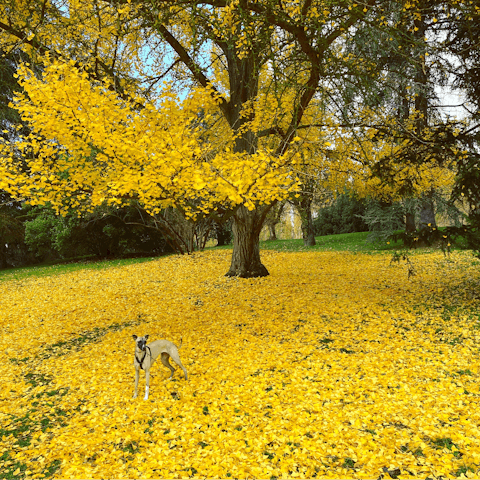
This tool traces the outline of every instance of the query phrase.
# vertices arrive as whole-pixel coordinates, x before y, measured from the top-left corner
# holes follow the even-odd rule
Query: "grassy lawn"
[[[417,274],[408,280],[406,264],[391,262],[393,245],[383,251],[354,249],[364,235],[317,237],[319,245],[306,251],[300,242],[263,242],[262,258],[271,275],[249,280],[225,277],[232,252],[228,249],[212,249],[191,255],[115,262],[83,263],[6,272],[0,285],[0,345],[4,354],[0,360],[0,478],[125,478],[379,478],[478,478],[480,474],[480,359],[480,262],[467,252],[455,251],[448,257],[433,250],[411,252]],[[149,401],[143,401],[144,377],[141,373],[139,397],[134,400],[133,336],[149,333],[151,339],[166,338],[178,344],[183,337],[180,355],[190,377],[187,383],[178,368],[172,381],[167,381],[170,372],[159,362],[153,366]]]
[[[58,264],[46,264],[0,270],[0,281],[11,280],[19,280],[34,276],[39,277],[64,274],[80,270],[90,269],[94,270],[146,262],[154,260],[154,257],[147,257],[143,258],[118,259],[112,260],[93,260],[75,261]]]
[[[316,245],[311,247],[305,247],[303,244],[303,239],[267,241],[261,243],[261,248],[266,249],[271,249],[279,251],[342,251],[371,253],[376,252],[392,251],[402,248],[401,242],[377,243],[367,242],[367,237],[370,232],[360,232],[356,233],[329,235],[316,237]]]

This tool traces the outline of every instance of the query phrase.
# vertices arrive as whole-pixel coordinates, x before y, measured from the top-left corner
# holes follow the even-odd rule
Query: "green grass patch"
[[[96,342],[100,340],[105,335],[111,331],[117,331],[134,325],[138,325],[142,323],[142,318],[140,314],[136,321],[121,323],[114,323],[104,328],[97,327],[89,331],[81,332],[78,337],[68,340],[58,342],[44,347],[45,352],[40,358],[47,358],[54,355],[59,356],[69,353],[71,349],[76,350],[81,349],[86,344]],[[13,362],[18,359],[9,359]]]
[[[145,257],[143,258],[132,258],[108,260],[74,261],[66,263],[49,264],[45,264],[0,270],[0,281],[17,280],[22,280],[31,277],[41,277],[57,275],[74,272],[80,270],[100,270],[108,268],[147,262],[157,259],[159,257]]]
[[[460,467],[454,474],[456,477],[460,477],[462,475],[466,476],[467,472],[475,473],[475,472],[474,468],[467,466],[462,466],[464,467]]]
[[[25,463],[15,461],[13,458],[11,458],[10,452],[6,451],[0,456],[0,461],[3,465],[0,469],[0,478],[7,480],[14,480],[24,478],[26,469],[27,467]]]
[[[266,250],[289,251],[344,251],[370,253],[402,249],[404,244],[400,241],[386,243],[374,242],[367,242],[367,238],[370,232],[358,232],[353,233],[319,236],[315,237],[316,245],[310,247],[304,246],[303,239],[271,240],[260,241],[260,249]],[[206,249],[232,249],[232,244],[219,247],[209,247]]]
[[[319,236],[315,237],[316,246],[304,246],[303,239],[277,240],[269,240],[260,242],[260,248],[266,250],[289,251],[342,251],[368,253],[386,252],[399,250],[403,250],[406,248],[401,240],[382,242],[379,241],[375,242],[367,241],[370,232],[357,232],[353,233]],[[465,249],[464,240],[460,237],[452,247],[452,251],[456,248],[461,249]],[[437,247],[422,247],[421,252],[438,251]],[[218,248],[227,248],[232,246]],[[411,251],[415,251],[414,247]],[[443,228],[438,229],[443,231]]]
[[[368,232],[357,232],[355,233],[341,234],[321,236],[315,237],[316,245],[309,247],[304,246],[303,239],[281,240],[266,241],[260,242],[260,248],[267,250],[290,251],[344,251],[370,253],[384,251],[393,251],[402,247],[401,241],[386,243],[378,243],[367,242]]]

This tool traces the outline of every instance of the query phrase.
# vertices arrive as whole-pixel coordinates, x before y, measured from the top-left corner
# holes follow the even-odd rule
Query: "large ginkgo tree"
[[[326,119],[319,119],[318,99],[330,76],[339,75],[346,66],[342,51],[362,21],[382,22],[382,8],[375,1],[283,0],[3,0],[0,5],[0,40],[5,47],[21,45],[32,61],[18,71],[24,92],[16,98],[15,106],[30,125],[32,134],[1,145],[0,187],[35,204],[50,202],[61,214],[73,208],[80,213],[103,203],[118,204],[134,200],[153,214],[170,205],[190,216],[228,210],[233,218],[234,246],[229,276],[248,277],[268,275],[259,255],[259,233],[271,205],[299,188],[293,165],[299,160],[312,130],[317,148],[322,149],[321,127]]]

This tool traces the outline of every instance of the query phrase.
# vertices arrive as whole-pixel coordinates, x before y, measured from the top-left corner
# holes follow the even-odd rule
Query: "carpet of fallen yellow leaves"
[[[212,251],[186,256],[172,256],[145,263],[102,270],[83,270],[55,276],[6,281],[0,284],[1,374],[0,422],[2,430],[0,468],[13,478],[50,476],[57,478],[375,478],[392,470],[401,478],[480,476],[479,350],[480,346],[480,264],[468,253],[454,253],[447,259],[440,253],[413,253],[417,275],[408,281],[405,266],[390,263],[390,255],[378,254],[262,252],[262,258],[271,276],[249,280],[223,277],[230,260],[230,251]],[[170,373],[159,361],[153,366],[149,401],[142,400],[145,382],[142,371],[138,398],[134,400],[133,336],[148,333],[152,339],[165,338],[177,343],[184,337],[180,355],[190,377],[187,383],[178,368],[172,381],[166,381]]]

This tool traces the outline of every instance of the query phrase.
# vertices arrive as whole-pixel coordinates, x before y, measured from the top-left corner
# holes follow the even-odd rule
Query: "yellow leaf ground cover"
[[[0,446],[0,478],[9,478],[253,478],[373,478],[400,469],[399,478],[480,476],[479,350],[480,346],[480,263],[467,253],[453,253],[448,260],[438,253],[413,253],[417,275],[408,281],[404,265],[390,265],[390,256],[330,252],[262,253],[270,277],[248,280],[224,277],[232,252],[214,251],[185,256],[172,256],[145,263],[94,271],[83,270],[56,276],[5,281],[0,284],[1,359]],[[177,369],[173,381],[166,381],[170,372],[159,363],[153,367],[149,401],[134,399],[133,336],[149,333],[151,339],[166,338],[177,343],[184,337],[180,355],[190,377],[187,383]],[[145,385],[141,375],[140,394]]]

